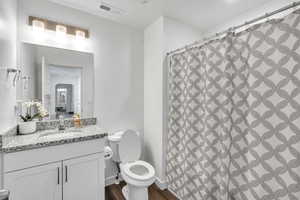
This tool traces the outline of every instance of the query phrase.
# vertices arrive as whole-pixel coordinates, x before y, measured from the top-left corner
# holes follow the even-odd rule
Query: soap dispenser
[[[75,128],[81,128],[82,126],[81,127],[81,122],[80,115],[79,114],[75,114],[73,117],[74,125]]]

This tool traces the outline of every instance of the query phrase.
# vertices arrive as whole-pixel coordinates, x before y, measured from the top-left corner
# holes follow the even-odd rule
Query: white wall
[[[160,180],[164,180],[162,155],[163,149],[163,112],[162,114],[163,106],[162,96],[163,94],[163,70],[162,66],[163,62],[164,43],[165,45],[164,36],[164,19],[165,18],[161,17],[153,23],[146,28],[144,32],[144,132],[145,154],[145,160],[152,164],[156,171],[156,175]]]
[[[178,48],[180,48],[188,44],[190,44],[201,39],[202,38],[202,34],[198,29],[186,24],[182,23],[178,21],[168,17],[164,17],[164,24],[165,44],[165,52],[169,52]]]
[[[161,17],[147,27],[144,32],[144,132],[145,154],[145,160],[152,164],[155,168],[159,186],[164,187],[165,179],[165,165],[166,157],[165,153],[166,141],[167,97],[167,68],[165,55],[169,51],[176,49],[200,39],[202,34],[196,29],[190,26],[166,17]]]
[[[95,103],[94,112],[101,126],[105,128],[110,132],[121,129],[129,128],[139,130],[143,135],[143,33],[127,26],[93,16],[79,11],[41,0],[19,0],[20,12],[20,41],[31,41],[35,42],[33,34],[28,31],[27,20],[29,15],[41,17],[56,21],[89,29],[91,36],[89,40],[88,47],[82,49],[94,52],[94,61],[95,71],[94,75],[95,81],[95,94],[94,101]],[[76,45],[69,41],[65,44],[52,40],[45,39],[41,44],[63,48],[72,49]],[[107,176],[111,176],[114,173],[109,164],[106,169]]]
[[[16,0],[1,0],[0,7],[0,68],[7,67],[17,67],[17,32],[16,28],[17,18],[17,5]],[[7,79],[5,70],[0,69],[0,133],[12,127],[15,123],[15,114],[14,110],[16,94],[16,90],[13,86],[13,76],[11,76]]]
[[[21,46],[22,50],[22,55],[20,55],[20,68],[22,71],[22,77],[29,77],[31,78],[26,80],[22,79],[22,80],[17,82],[16,90],[17,92],[17,100],[26,100],[30,101],[36,99],[38,94],[37,80],[38,74],[36,66],[36,49],[31,46],[28,45],[24,46]]]

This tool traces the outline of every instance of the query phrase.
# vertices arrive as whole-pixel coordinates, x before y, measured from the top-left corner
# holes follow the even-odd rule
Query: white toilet
[[[123,179],[127,184],[122,190],[123,193],[126,199],[131,200],[148,200],[148,187],[155,182],[155,171],[153,167],[149,163],[139,160],[141,153],[142,147],[140,138],[138,132],[131,130],[127,130],[118,132],[108,137],[111,147],[114,153],[112,159],[116,162],[120,164],[121,175]]]

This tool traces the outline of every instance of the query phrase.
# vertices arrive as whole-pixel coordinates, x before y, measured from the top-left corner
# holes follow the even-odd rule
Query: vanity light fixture
[[[56,32],[57,36],[63,37],[66,36],[67,32],[67,27],[62,25],[56,25]]]
[[[32,22],[32,26],[34,31],[36,31],[41,32],[45,30],[45,23],[43,21],[36,19],[35,18]]]
[[[62,36],[68,35],[72,35],[77,38],[83,37],[85,38],[89,38],[89,31],[86,29],[58,22],[42,18],[31,16],[29,16],[28,24],[33,27],[33,29],[43,30],[48,30],[56,32],[57,35]]]
[[[76,39],[81,40],[86,38],[85,32],[81,30],[77,30],[75,31]]]

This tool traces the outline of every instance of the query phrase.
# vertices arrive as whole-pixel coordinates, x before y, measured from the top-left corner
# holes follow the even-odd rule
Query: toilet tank
[[[113,155],[112,160],[116,162],[120,162],[119,151],[119,144],[123,134],[124,134],[125,131],[119,131],[115,133],[109,136],[108,135],[108,140],[111,148],[113,152]]]

